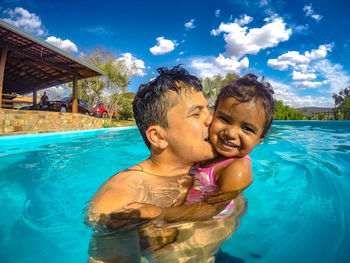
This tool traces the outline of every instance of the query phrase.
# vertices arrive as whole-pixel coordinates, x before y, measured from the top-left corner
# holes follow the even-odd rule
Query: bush
[[[132,117],[133,117],[133,114],[132,103],[130,99],[126,97],[122,94],[114,94],[112,99],[116,102],[118,110],[117,113],[117,117],[121,119],[127,120]]]
[[[106,128],[115,127],[114,123],[112,121],[108,120],[102,120],[102,124],[103,128]]]

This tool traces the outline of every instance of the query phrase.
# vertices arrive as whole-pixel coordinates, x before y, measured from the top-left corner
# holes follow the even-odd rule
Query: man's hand
[[[233,191],[231,192],[223,192],[214,194],[207,197],[203,200],[205,202],[209,204],[213,204],[226,203],[224,202],[228,203],[242,193],[242,191]]]
[[[126,211],[130,211],[135,210],[140,212],[140,218],[151,219],[153,219],[157,217],[162,213],[163,209],[157,206],[151,204],[134,202],[129,204],[128,204],[123,207]]]

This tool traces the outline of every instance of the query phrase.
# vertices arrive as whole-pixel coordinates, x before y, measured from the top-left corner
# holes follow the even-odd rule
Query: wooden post
[[[2,96],[3,86],[4,74],[6,61],[8,49],[8,47],[3,47],[1,54],[0,65],[0,108],[2,108]]]
[[[76,75],[74,75],[73,82],[73,96],[72,109],[72,113],[78,113],[78,80]]]
[[[34,88],[33,91],[33,108],[36,109],[37,109],[37,88]]]

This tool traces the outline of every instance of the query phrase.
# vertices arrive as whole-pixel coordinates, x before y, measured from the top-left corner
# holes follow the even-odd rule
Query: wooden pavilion
[[[16,96],[12,94],[25,94],[33,92],[33,104],[36,108],[37,100],[37,91],[50,87],[73,81],[73,98],[72,113],[78,112],[78,80],[91,77],[104,75],[102,71],[74,57],[60,49],[12,25],[0,20],[0,108],[6,107],[6,103]]]

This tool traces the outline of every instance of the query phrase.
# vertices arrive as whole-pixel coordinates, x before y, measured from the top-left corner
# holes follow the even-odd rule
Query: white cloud
[[[290,67],[288,66],[294,67],[298,64],[300,65],[304,65],[310,63],[310,59],[303,55],[302,55],[297,51],[288,51],[288,52],[280,56],[276,59],[269,59],[267,63],[268,65],[269,66],[275,69],[282,70],[286,70]]]
[[[253,18],[244,14],[244,15],[240,17],[242,18],[238,19],[237,18],[234,20],[234,24],[235,23],[241,26],[248,24],[253,21]]]
[[[329,85],[330,90],[328,91],[331,93],[336,93],[347,86],[350,85],[350,76],[348,72],[344,71],[343,66],[339,64],[335,64],[331,63],[328,59],[321,59],[323,60],[316,61],[314,65],[313,64],[313,69],[326,79]]]
[[[259,7],[263,7],[268,5],[268,0],[261,0],[259,4]]]
[[[111,36],[115,34],[111,31],[101,26],[96,26],[94,27],[89,28],[88,27],[87,32],[96,34],[97,35],[107,36]]]
[[[317,22],[318,22],[324,17],[318,14],[315,14],[313,8],[312,9],[312,5],[310,2],[310,5],[305,5],[303,9],[303,10],[307,13],[304,15],[309,16],[315,20]]]
[[[294,26],[293,28],[293,32],[303,34],[307,34],[308,28],[309,30],[309,26],[307,23],[306,25],[302,25]]]
[[[242,58],[239,62],[235,57],[224,57],[221,53],[217,58],[213,57],[207,57],[195,58],[191,60],[189,67],[194,71],[196,75],[203,78],[206,77],[212,77],[218,74],[225,75],[232,72],[237,74],[243,69],[249,67],[249,61],[247,57]]]
[[[181,51],[180,50],[179,55],[183,55],[184,53],[185,52]]]
[[[76,45],[74,43],[67,39],[65,40],[60,39],[62,38],[58,38],[54,36],[51,36],[47,38],[46,41],[47,42],[65,51],[66,52],[73,53],[78,51],[78,49]]]
[[[323,97],[325,96],[309,96],[311,95],[304,96],[300,96],[296,94],[291,86],[280,82],[269,79],[268,80],[268,81],[272,86],[275,93],[274,98],[278,100],[282,100],[285,105],[289,105],[289,106],[297,108],[302,107],[309,107],[313,106],[322,107],[333,107],[333,101],[331,97],[332,96]]]
[[[116,62],[122,61],[126,64],[125,65],[131,74],[131,76],[144,76],[147,74],[143,71],[145,70],[145,65],[143,61],[135,57],[130,53],[123,53],[120,58],[116,59]]]
[[[230,57],[234,56],[238,59],[247,54],[257,54],[260,50],[268,48],[277,46],[280,42],[288,40],[293,30],[286,28],[286,24],[281,17],[274,16],[267,19],[265,19],[266,23],[263,27],[259,28],[253,28],[249,29],[238,24],[239,20],[236,20],[236,23],[221,23],[218,29],[211,31],[211,34],[215,36],[221,34],[219,33],[224,33],[224,39],[226,43],[226,50],[225,55]]]
[[[314,82],[306,80],[300,82],[296,85],[298,85],[302,88],[309,89],[316,88],[325,84],[327,84],[327,81],[325,80],[321,82]]]
[[[303,55],[296,51],[289,51],[286,53],[281,55],[276,59],[269,59],[267,63],[272,68],[280,70],[286,70],[290,67],[294,69],[305,71],[309,69],[309,63],[314,60],[318,60],[326,57],[328,52],[332,51],[333,44],[327,44],[323,45],[320,45],[318,49],[314,49],[310,51],[306,51]]]
[[[328,50],[329,52],[332,51],[333,45],[334,44],[327,44],[325,45],[320,45],[318,49],[316,51],[315,49],[310,52],[306,51],[305,54],[306,57],[312,60],[323,58],[325,58],[327,55]]]
[[[58,100],[64,97],[68,97],[69,95],[72,91],[68,86],[64,85],[63,86],[59,85],[61,86],[56,86],[44,89],[38,92],[38,98],[40,98],[43,94],[45,91],[50,101],[51,100]],[[30,94],[32,94],[31,92]]]
[[[293,75],[292,79],[294,80],[301,81],[311,80],[317,78],[316,74],[312,73],[304,73],[296,71],[293,71],[292,75]]]
[[[222,54],[219,54],[219,57],[215,58],[215,60],[214,60],[217,66],[225,72],[233,72],[237,74],[242,70],[240,69],[248,68],[249,66],[249,61],[247,57],[245,57],[239,61],[234,57],[229,58],[225,58]]]
[[[32,13],[31,13],[27,10],[21,7],[17,7],[14,9],[9,9],[4,12],[5,14],[9,15],[9,18],[5,18],[3,19],[4,21],[22,29],[30,33],[34,34],[38,36],[42,36],[47,34],[46,30],[42,24],[41,20],[36,14]]]
[[[218,74],[222,73],[219,68],[215,66],[214,59],[214,58],[210,57],[212,58],[198,58],[192,59],[191,63],[189,67],[193,69],[195,71],[195,75],[203,78],[206,77],[211,77]]]
[[[158,37],[157,40],[157,45],[151,48],[150,47],[150,52],[154,55],[161,55],[173,51],[175,47],[175,43],[174,42],[170,40],[164,39],[164,37]]]
[[[196,19],[191,19],[190,21],[184,24],[187,30],[188,29],[192,29],[196,27],[194,24],[195,20]]]
[[[220,17],[220,13],[221,11],[222,10],[219,9],[215,10],[215,15],[216,17]]]
[[[327,59],[326,58],[327,54],[332,50],[334,44],[328,44],[326,45],[320,45],[318,49],[314,49],[310,51],[306,51],[303,55],[296,51],[290,51],[280,56],[276,59],[270,59],[267,64],[275,69],[284,70],[292,69],[293,87],[301,89],[317,89],[317,91],[327,95],[330,99],[333,92],[334,94],[350,84],[350,74],[344,70],[342,65],[338,64],[334,64]]]

